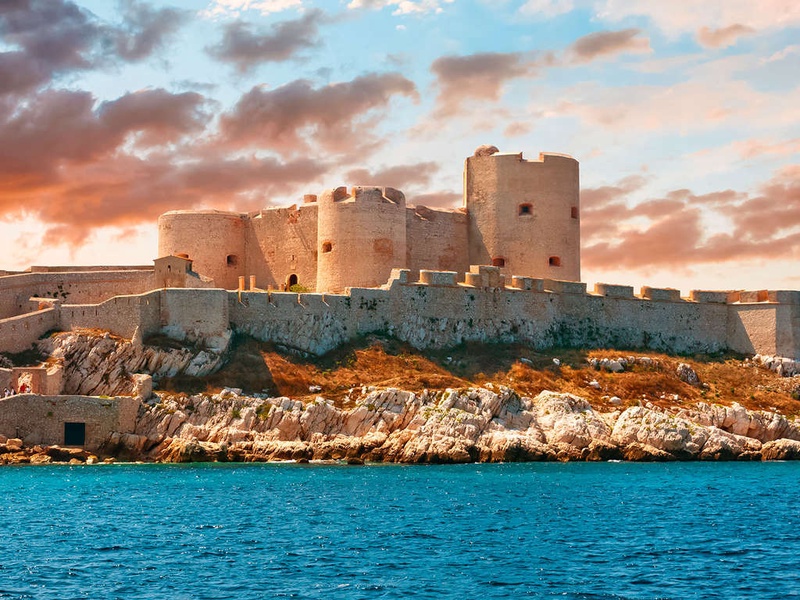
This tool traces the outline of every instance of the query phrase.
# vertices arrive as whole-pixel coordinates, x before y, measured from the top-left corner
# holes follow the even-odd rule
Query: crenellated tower
[[[500,266],[503,274],[562,280],[580,281],[580,231],[579,162],[567,155],[541,152],[537,161],[523,159],[522,153],[500,153],[494,146],[482,146],[465,161],[464,180],[464,204],[468,213],[469,263]]]
[[[406,235],[406,202],[403,193],[393,188],[367,187],[354,187],[349,194],[345,187],[325,191],[318,200],[317,271],[317,289],[333,292],[343,291],[345,287],[378,287],[386,282],[393,268],[405,267],[407,258]]]

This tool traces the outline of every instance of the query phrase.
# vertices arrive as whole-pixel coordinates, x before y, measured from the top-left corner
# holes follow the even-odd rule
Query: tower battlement
[[[367,186],[354,186],[349,189],[345,186],[341,186],[336,188],[324,191],[321,196],[320,203],[325,202],[344,203],[342,202],[359,203],[390,203],[400,207],[406,207],[406,202],[405,195],[401,191],[391,187]]]

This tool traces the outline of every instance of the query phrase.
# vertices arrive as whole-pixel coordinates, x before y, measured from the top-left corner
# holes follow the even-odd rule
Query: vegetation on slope
[[[216,392],[225,387],[241,388],[248,393],[265,393],[309,401],[320,395],[333,400],[340,407],[348,407],[351,389],[365,386],[394,387],[411,391],[491,385],[507,385],[523,395],[533,396],[544,390],[574,393],[586,399],[597,409],[606,410],[648,402],[663,408],[681,407],[701,401],[724,404],[736,402],[752,410],[773,410],[789,416],[800,414],[800,402],[793,398],[800,387],[799,379],[782,377],[737,355],[697,356],[674,356],[651,352],[557,349],[538,352],[522,346],[498,344],[486,345],[472,344],[442,351],[419,351],[393,339],[370,336],[322,357],[300,357],[267,344],[243,337],[235,338],[229,361],[221,371],[203,378],[178,377],[160,382],[160,390],[176,392]],[[595,369],[587,362],[591,359],[627,357],[650,357],[652,365],[636,363],[619,374]],[[699,376],[701,385],[693,386],[681,380],[676,373],[679,363],[689,364]]]

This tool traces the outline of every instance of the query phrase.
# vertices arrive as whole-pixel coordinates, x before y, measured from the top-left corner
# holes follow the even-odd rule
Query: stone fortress
[[[195,271],[209,278],[217,288],[236,289],[239,277],[249,276],[260,290],[287,290],[296,285],[308,291],[340,293],[349,287],[378,287],[386,282],[393,268],[407,268],[415,278],[423,270],[466,272],[471,265],[498,265],[501,274],[573,281],[580,281],[579,162],[568,156],[542,152],[536,160],[524,160],[521,153],[500,153],[494,146],[482,146],[465,163],[463,208],[452,210],[407,205],[403,192],[392,188],[370,187],[339,188],[304,197],[303,205],[268,209],[248,214],[217,211],[172,211],[159,218],[159,256],[178,256],[192,261]]]
[[[152,267],[32,267],[23,273],[0,272],[0,351],[15,353],[27,350],[46,332],[96,328],[141,343],[155,333],[224,352],[234,332],[318,356],[361,335],[382,332],[421,349],[454,346],[464,342],[518,342],[541,350],[550,346],[645,348],[682,354],[726,351],[800,358],[800,292],[779,290],[681,291],[645,287],[636,295],[632,287],[599,283],[590,292],[580,280],[580,218],[578,162],[565,155],[542,153],[536,161],[482,146],[465,163],[463,208],[451,210],[409,206],[398,189],[371,187],[339,188],[306,198],[300,207],[272,208],[249,214],[214,211],[169,211],[159,219],[159,256]],[[33,391],[58,399],[61,378],[57,363],[35,368],[0,369],[0,389],[26,382]],[[85,439],[99,440],[111,424],[130,420],[105,400],[87,413]],[[40,410],[67,424],[71,414],[66,403],[49,400]],[[28,424],[40,418],[28,409]],[[0,417],[0,429],[12,427]],[[28,396],[16,396],[15,407]]]

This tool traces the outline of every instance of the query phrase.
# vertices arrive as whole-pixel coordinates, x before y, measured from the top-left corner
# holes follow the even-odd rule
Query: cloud
[[[55,78],[66,73],[92,69],[117,60],[129,62],[145,59],[161,48],[186,19],[187,12],[167,8],[155,10],[135,0],[123,0],[123,23],[118,26],[104,23],[69,0],[19,0],[14,2],[3,2],[0,11],[0,36],[10,49],[0,53],[0,94],[22,93],[47,85]]]
[[[123,11],[123,25],[113,33],[118,56],[127,61],[137,61],[151,56],[155,51],[163,49],[166,43],[188,19],[189,12],[171,8],[166,8],[155,10],[149,6],[135,0],[122,0],[121,4]]]
[[[202,205],[246,211],[262,208],[270,203],[270,197],[302,189],[329,168],[324,162],[305,159],[283,162],[273,158],[249,158],[231,159],[218,156],[199,160],[179,161],[168,155],[159,160],[143,160],[128,154],[88,165],[77,172],[80,176],[63,182],[46,197],[32,202],[28,210],[35,212],[48,228],[47,234],[51,243],[78,245],[84,243],[95,227],[126,227],[153,221],[165,211]]]
[[[796,54],[800,53],[800,45],[790,45],[777,52],[776,52],[762,62],[767,63],[781,61],[787,57]]]
[[[194,93],[172,94],[163,90],[155,89],[125,95],[114,101],[103,103],[95,110],[95,99],[90,93],[61,90],[48,90],[0,120],[0,189],[6,196],[0,202],[0,206],[9,210],[17,209],[11,191],[46,185],[57,184],[66,168],[90,163],[114,154],[130,136],[136,136],[141,145],[156,145],[178,140],[181,136],[202,130],[206,117],[202,109],[204,97]]]
[[[585,63],[601,58],[605,58],[624,53],[632,52],[639,53],[652,51],[647,37],[641,37],[641,29],[625,29],[617,31],[600,31],[589,34],[578,39],[568,47],[567,53],[575,63]]]
[[[752,34],[755,30],[754,29],[737,23],[729,26],[717,29],[712,29],[708,27],[703,27],[698,30],[697,35],[697,41],[702,45],[708,48],[724,48],[733,45],[740,36]]]
[[[102,30],[90,20],[90,15],[72,3],[59,0],[28,0],[4,5],[0,13],[0,35],[4,42],[16,49],[0,53],[0,73],[7,76],[1,80],[0,89],[7,92],[22,92],[45,83],[56,74],[67,71],[89,68],[95,62],[91,52]]]
[[[407,197],[407,202],[412,205],[417,206],[435,207],[446,208],[450,208],[461,205],[463,201],[463,195],[461,192],[447,191],[434,192],[421,194],[413,194]]]
[[[527,53],[479,53],[465,56],[444,56],[436,59],[430,67],[436,78],[436,84],[439,89],[435,113],[436,117],[451,116],[458,112],[467,100],[475,99],[496,101],[500,98],[505,84],[510,81],[519,78],[535,76],[539,68],[548,58],[541,62],[534,60]]]
[[[561,52],[548,52],[542,53],[518,52],[502,53],[490,52],[459,56],[442,56],[433,61],[430,68],[436,78],[435,84],[438,89],[434,119],[451,117],[461,112],[468,101],[499,101],[507,84],[517,79],[538,77],[545,68],[582,64],[627,52],[650,52],[649,38],[641,37],[641,31],[635,28],[618,31],[603,31],[593,33],[578,39]],[[523,128],[515,126],[508,130],[511,135],[521,134]]]
[[[420,14],[433,13],[439,13],[443,12],[443,5],[452,3],[456,0],[351,0],[346,7],[349,9],[359,9],[363,8],[374,9],[381,9],[389,7],[395,7],[394,15]]]
[[[800,23],[800,4],[794,0],[727,0],[719,2],[697,2],[693,0],[638,0],[634,2],[627,0],[603,0],[595,5],[597,18],[608,21],[618,21],[634,17],[645,16],[663,31],[672,36],[696,32],[699,26],[723,29],[738,24],[745,24],[755,30],[792,27]]]
[[[0,211],[7,216],[24,214],[41,220],[48,243],[80,245],[86,241],[95,227],[128,227],[150,222],[166,210],[202,205],[249,210],[269,205],[270,197],[303,189],[330,168],[328,161],[303,157],[285,162],[275,157],[230,155],[203,135],[208,125],[204,96],[194,93],[173,94],[159,88],[124,95],[114,100],[100,103],[88,92],[47,90],[17,110],[5,112],[0,122]]]
[[[551,18],[555,17],[559,15],[571,12],[574,8],[574,0],[527,0],[519,9],[519,13],[525,16],[531,16]]]
[[[795,124],[800,116],[800,107],[790,99],[792,94],[774,93],[753,89],[746,81],[725,77],[719,73],[726,67],[712,62],[702,71],[698,70],[690,80],[669,86],[659,85],[643,85],[604,87],[594,83],[584,83],[571,87],[563,96],[570,98],[553,107],[553,114],[564,116],[577,116],[588,124],[614,131],[638,132],[671,131],[677,134],[695,134],[736,124],[757,123],[762,130],[772,126],[784,128]],[[716,75],[713,85],[709,85],[709,79]]]
[[[303,0],[213,0],[208,7],[202,14],[208,17],[229,16],[229,15],[238,16],[243,12],[250,11],[255,11],[267,15],[293,9],[302,9],[303,5]]]
[[[647,270],[655,268],[682,269],[689,265],[782,259],[795,260],[800,256],[800,165],[793,165],[778,171],[753,194],[732,190],[725,190],[699,195],[685,189],[675,190],[660,198],[650,199],[631,205],[624,199],[635,187],[624,180],[615,186],[586,190],[582,194],[584,200],[595,200],[594,210],[589,203],[582,212],[583,264],[590,269],[630,269]],[[711,233],[706,223],[728,218],[731,224],[729,231]]]
[[[224,28],[223,37],[219,43],[207,48],[207,52],[218,60],[232,64],[241,72],[245,72],[265,62],[280,62],[292,59],[301,51],[318,45],[318,28],[326,19],[322,11],[314,10],[295,20],[289,20],[274,24],[267,33],[254,32],[252,24],[240,21],[227,24]]]
[[[750,159],[769,154],[783,156],[787,156],[800,154],[800,138],[796,138],[788,140],[775,142],[770,140],[752,139],[736,141],[731,145],[742,159]]]
[[[429,185],[433,177],[441,169],[436,162],[422,162],[414,164],[394,166],[373,171],[363,168],[352,169],[346,173],[347,180],[354,185],[375,185],[393,187],[404,191],[409,187]]]
[[[321,146],[326,150],[341,153],[356,149],[375,138],[369,127],[377,115],[386,109],[394,97],[399,96],[416,99],[418,95],[414,83],[397,73],[364,75],[348,81],[315,88],[306,80],[297,80],[272,90],[256,87],[245,93],[231,111],[221,117],[220,126],[223,138],[228,145],[266,147],[285,155]]]

